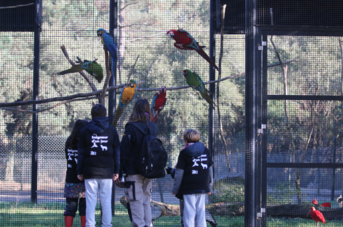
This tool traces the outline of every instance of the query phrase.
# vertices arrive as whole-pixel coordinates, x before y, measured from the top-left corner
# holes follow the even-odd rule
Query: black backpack
[[[155,136],[151,135],[149,127],[147,131],[146,131],[137,125],[130,123],[133,125],[143,133],[146,134],[143,141],[142,152],[138,156],[137,162],[135,164],[136,171],[140,174],[149,179],[160,178],[165,177],[165,169],[167,162],[167,158],[168,156],[166,150],[164,149],[162,141]]]

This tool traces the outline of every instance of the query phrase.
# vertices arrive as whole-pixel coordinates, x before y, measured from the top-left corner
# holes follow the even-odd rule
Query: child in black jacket
[[[66,181],[64,191],[64,196],[66,199],[66,205],[64,214],[65,218],[65,227],[72,227],[74,217],[78,207],[79,207],[79,214],[81,217],[81,226],[85,227],[86,221],[85,213],[86,213],[85,191],[84,180],[80,181],[77,177],[78,146],[77,146],[82,129],[86,126],[88,122],[84,120],[77,120],[74,126],[71,134],[68,138],[65,144],[65,153],[67,161]]]
[[[206,227],[205,208],[205,196],[211,194],[210,189],[210,178],[211,180],[210,168],[212,165],[212,159],[209,151],[200,141],[200,135],[198,131],[194,129],[189,129],[184,132],[185,147],[180,152],[175,170],[174,185],[172,191],[172,195],[182,195],[184,203],[183,221],[184,227]]]

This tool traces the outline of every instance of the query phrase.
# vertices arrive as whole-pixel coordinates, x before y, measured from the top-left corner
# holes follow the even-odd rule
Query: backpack
[[[161,178],[165,177],[165,169],[167,162],[167,158],[168,156],[166,150],[164,149],[162,141],[154,135],[151,135],[149,126],[147,132],[143,129],[137,125],[130,123],[133,125],[143,133],[145,134],[142,147],[142,152],[138,156],[137,162],[135,164],[136,171],[143,176],[148,179]]]

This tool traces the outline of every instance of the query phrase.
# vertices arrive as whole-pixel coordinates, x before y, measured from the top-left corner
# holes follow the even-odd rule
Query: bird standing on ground
[[[326,203],[322,203],[320,206],[324,207],[328,207],[331,208],[331,203],[325,202]],[[317,200],[315,199],[310,203],[318,205],[319,204]]]
[[[340,207],[343,207],[343,198],[341,194],[336,200]]]
[[[179,49],[184,50],[194,50],[207,61],[217,70],[219,71],[219,69],[216,65],[210,58],[203,50],[204,46],[199,46],[198,42],[186,31],[182,29],[177,29],[179,30],[168,30],[167,35],[175,40],[174,46]]]
[[[200,94],[210,105],[214,110],[214,108],[215,104],[211,97],[210,98],[209,92],[205,87],[205,86],[202,80],[198,74],[187,69],[185,69],[184,71],[183,69],[183,74],[186,79],[187,84],[193,88],[194,89],[200,92]]]
[[[112,124],[113,127],[116,127],[117,123],[123,112],[125,107],[134,99],[136,95],[136,91],[135,91],[137,84],[135,80],[133,79],[131,79],[129,83],[125,86],[122,88],[121,93],[117,107],[115,112],[114,117]]]
[[[157,118],[159,114],[162,110],[164,107],[166,103],[166,86],[161,86],[161,87],[159,91],[160,92],[156,92],[151,103],[151,111],[152,115],[151,117],[151,121],[155,123],[157,122]]]
[[[317,227],[319,226],[319,222],[321,222],[325,224],[325,219],[323,215],[320,211],[315,209],[315,207],[312,207],[310,212],[309,212],[313,220],[317,222],[317,226],[316,224]]]

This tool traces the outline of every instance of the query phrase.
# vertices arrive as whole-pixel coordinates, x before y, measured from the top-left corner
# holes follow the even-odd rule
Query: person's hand
[[[77,175],[77,177],[80,181],[84,180],[84,179],[83,175]]]
[[[118,179],[119,175],[120,174],[113,174],[113,181],[116,181]]]
[[[167,167],[165,170],[166,170],[167,174],[171,174],[172,167],[171,169],[171,167]]]
[[[211,192],[207,192],[207,195],[211,195]]]

